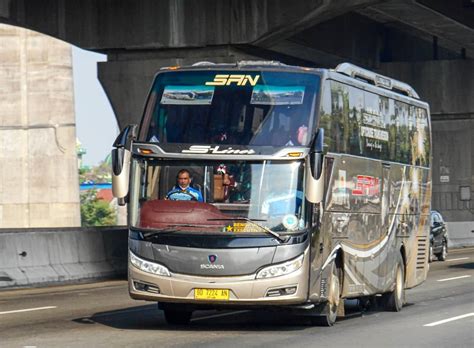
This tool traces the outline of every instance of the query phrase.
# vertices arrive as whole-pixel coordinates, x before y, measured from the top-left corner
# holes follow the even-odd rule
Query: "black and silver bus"
[[[291,311],[307,313],[318,323],[331,326],[339,315],[344,315],[344,299],[377,297],[388,310],[399,311],[404,303],[405,289],[418,285],[426,279],[428,269],[429,225],[431,193],[431,138],[429,108],[409,85],[347,63],[340,64],[336,69],[318,69],[290,66],[275,62],[244,61],[234,64],[201,63],[190,67],[162,68],[156,75],[146,102],[141,124],[126,127],[115,141],[113,153],[113,192],[122,204],[128,203],[129,225],[129,291],[132,298],[158,302],[169,323],[188,323],[194,310],[214,308],[286,308]],[[194,196],[177,183],[178,173],[187,173]],[[169,193],[180,191],[174,199]]]

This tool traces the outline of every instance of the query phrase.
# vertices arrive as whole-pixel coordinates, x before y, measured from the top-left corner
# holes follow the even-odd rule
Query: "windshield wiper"
[[[173,233],[176,232],[183,232],[181,231],[176,229],[176,227],[188,227],[209,228],[213,228],[217,226],[213,225],[192,224],[183,223],[185,224],[170,224],[166,226],[168,227],[161,229],[157,229],[153,231],[142,233],[144,238],[146,239],[154,236],[159,234],[171,232]]]
[[[253,220],[246,217],[238,216],[237,217],[229,218],[216,218],[208,219],[208,221],[224,221],[243,220],[249,222],[256,226],[260,228],[277,239],[278,241],[282,243],[286,243],[289,239],[291,237],[287,236],[283,237],[278,233],[265,226],[261,225],[254,221],[265,221],[267,220],[259,219]]]
[[[169,232],[173,232],[176,230],[173,228],[168,227],[161,229],[157,229],[153,231],[147,232],[141,232],[143,236],[144,239],[146,240],[156,235]]]

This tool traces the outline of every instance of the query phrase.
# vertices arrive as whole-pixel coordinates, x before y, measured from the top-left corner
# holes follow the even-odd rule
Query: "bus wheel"
[[[382,299],[386,310],[391,311],[398,312],[402,309],[405,299],[404,278],[405,280],[404,264],[401,256],[399,253],[398,260],[396,266],[395,285],[394,290],[388,293],[382,295]]]
[[[165,309],[164,312],[165,319],[168,324],[173,325],[188,325],[191,319],[192,313],[191,311],[180,311],[168,309]]]
[[[333,263],[332,265],[331,278],[329,284],[329,288],[328,300],[325,307],[324,314],[312,318],[312,323],[322,326],[332,326],[336,322],[338,310],[338,306],[342,304],[341,297],[341,282],[342,270]]]

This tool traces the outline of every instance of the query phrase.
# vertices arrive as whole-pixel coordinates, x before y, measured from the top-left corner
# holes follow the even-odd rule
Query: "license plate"
[[[220,300],[225,301],[229,300],[229,289],[213,289],[197,288],[195,289],[194,290],[194,298],[197,300]]]

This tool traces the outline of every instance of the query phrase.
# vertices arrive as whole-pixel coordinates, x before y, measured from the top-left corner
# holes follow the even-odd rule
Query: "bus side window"
[[[331,112],[332,116],[330,121],[331,125],[330,129],[332,144],[332,151],[341,152],[346,153],[345,135],[349,131],[345,113],[347,111],[344,104],[348,104],[348,94],[343,85],[335,82],[331,82]]]
[[[409,122],[408,124],[409,116],[409,108],[407,104],[396,100],[395,103],[395,122],[397,133],[395,143],[395,160],[398,162],[408,164],[410,163],[411,154],[409,134]]]
[[[428,166],[429,164],[429,150],[430,146],[429,141],[429,133],[427,115],[426,110],[417,107],[415,110],[416,115],[414,121],[414,130],[411,134],[411,151],[412,163],[413,165]]]
[[[324,85],[321,101],[320,108],[320,117],[319,126],[325,130],[324,135],[324,143],[327,147],[327,151],[333,151],[334,146],[333,143],[332,135],[331,102],[331,91],[330,82]]]
[[[359,89],[355,88],[349,88],[349,141],[348,148],[350,154],[359,156],[363,154],[363,148],[364,144],[360,136],[360,128],[362,120],[362,114],[364,102],[364,98],[363,91]]]

